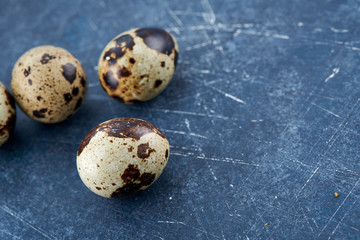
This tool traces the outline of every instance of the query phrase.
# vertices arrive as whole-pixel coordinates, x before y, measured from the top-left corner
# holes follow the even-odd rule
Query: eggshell
[[[114,198],[129,194],[133,194],[150,186],[161,174],[167,163],[169,155],[169,143],[166,137],[160,130],[150,123],[143,120],[132,118],[122,118],[120,119],[113,119],[100,124],[88,133],[80,145],[77,155],[77,166],[80,177],[84,184],[93,192],[101,196],[109,198]]]
[[[9,138],[12,130],[13,130],[15,124],[16,118],[16,111],[15,102],[13,98],[8,91],[4,85],[0,82],[0,146],[4,144]]]
[[[31,49],[21,56],[13,68],[11,86],[15,98],[20,107],[28,116],[37,121],[45,123],[55,123],[63,121],[73,114],[77,112],[83,103],[87,89],[87,78],[81,63],[72,55],[64,49],[52,46],[42,46]]]
[[[98,65],[98,74],[101,84],[107,93],[112,97],[120,100],[128,104],[136,102],[143,102],[152,99],[164,90],[171,80],[176,67],[178,56],[178,45],[174,37],[169,33],[162,29],[156,28],[136,28],[119,35],[109,42],[101,54]]]

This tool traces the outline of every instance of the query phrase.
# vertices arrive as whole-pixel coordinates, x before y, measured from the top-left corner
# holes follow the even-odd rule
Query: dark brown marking
[[[68,63],[64,65],[62,65],[63,72],[62,73],[65,79],[71,84],[73,83],[76,78],[76,68],[73,64],[69,63]]]
[[[16,119],[16,113],[14,113],[8,112],[11,113],[7,120],[6,121],[4,125],[0,125],[0,136],[4,135],[6,132],[10,134],[13,130],[15,125]],[[7,102],[11,105],[14,110],[15,108],[15,101],[14,99],[8,91],[9,90],[5,89],[6,101]]]
[[[31,71],[30,65],[28,68],[24,70],[24,76],[26,77],[30,75]]]
[[[101,190],[101,188],[99,187],[94,187],[98,190]]]
[[[133,147],[131,146],[128,147],[128,152],[132,152],[133,151]]]
[[[168,159],[169,152],[168,148],[165,153],[165,158]]]
[[[97,127],[95,128],[93,128],[85,137],[82,141],[79,147],[78,151],[77,156],[81,156],[80,155],[85,147],[88,145],[92,138],[96,135],[97,131]]]
[[[152,124],[148,122],[139,119],[131,118],[122,118],[120,119],[114,119],[102,124],[98,125],[98,131],[106,132],[110,136],[120,138],[132,138],[138,140],[143,136],[150,133],[156,133],[162,137],[166,139],[166,136],[156,127]]]
[[[113,183],[111,184],[114,186],[117,184]]]
[[[135,165],[130,164],[126,170],[125,168],[125,170],[121,177],[124,182],[127,183],[136,181],[139,177],[140,176],[140,172],[137,167],[133,166]]]
[[[47,64],[50,60],[57,58],[54,56],[52,56],[46,53],[41,57],[43,58],[39,61],[43,64]]]
[[[127,68],[123,67],[121,67],[118,72],[118,78],[127,77],[131,75],[131,73]]]
[[[152,184],[155,179],[156,175],[155,177],[155,174],[149,173],[143,173],[140,178],[140,180],[142,184],[142,185],[146,186]]]
[[[64,98],[67,104],[68,103],[72,100],[72,95],[70,93],[66,93],[65,95],[64,93]]]
[[[133,37],[131,35],[127,34],[119,36],[117,39],[115,39],[117,45],[123,48],[127,48],[128,49],[133,50],[133,47],[135,44],[133,40]]]
[[[137,155],[140,158],[144,159],[149,157],[152,152],[155,152],[155,150],[149,147],[149,143],[143,143],[138,146]]]
[[[171,54],[174,48],[175,44],[170,34],[164,30],[159,28],[141,28],[137,30],[136,31],[137,36],[141,37],[146,45],[150,48],[151,48],[161,53],[163,53],[169,55]]]
[[[33,80],[29,79],[28,80],[29,85],[32,85],[32,81]]]
[[[124,183],[123,187],[119,188],[114,192],[112,193],[111,198],[115,198],[136,193],[144,186],[147,186],[151,184],[155,179],[156,175],[151,173],[146,173],[146,172],[140,175],[140,171],[138,170],[137,166],[130,164],[128,167],[121,176],[122,179]]]
[[[155,88],[159,87],[162,83],[162,80],[156,80],[154,85],[154,89]]]
[[[162,61],[161,63],[161,67],[165,67],[165,61]]]
[[[86,81],[84,77],[81,77],[81,84],[84,88],[86,84]]]
[[[80,107],[82,104],[82,98],[80,97],[77,102],[75,107],[74,110],[77,110],[79,107],[80,109]]]
[[[47,112],[47,108],[43,108],[43,109],[33,111],[33,116],[37,117],[38,118],[45,118],[45,113]]]
[[[110,66],[116,64],[117,60],[118,59],[122,57],[125,53],[127,49],[132,50],[133,50],[133,46],[136,44],[133,41],[133,37],[128,34],[124,34],[126,35],[122,35],[113,41],[117,42],[116,43],[116,47],[112,48],[105,52],[103,59],[108,61],[108,63]]]
[[[131,58],[129,59],[130,63],[134,64],[136,62],[134,58]]]
[[[113,77],[113,73],[110,71],[105,74],[103,74],[103,78],[106,84],[110,89],[115,90],[118,86],[119,83],[118,83],[117,79]]]
[[[177,67],[178,57],[179,53],[178,55],[178,51],[175,50],[174,64],[175,68]]]
[[[76,87],[72,89],[72,94],[73,96],[77,96],[79,92],[79,89]]]
[[[41,96],[37,96],[37,100],[39,101],[43,98]]]

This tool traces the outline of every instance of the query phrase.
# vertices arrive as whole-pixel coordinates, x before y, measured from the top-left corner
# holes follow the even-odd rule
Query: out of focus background
[[[47,44],[63,47],[76,56],[83,64],[89,80],[87,99],[79,112],[63,123],[55,125],[44,125],[31,120],[18,109],[17,126],[10,141],[0,149],[0,239],[355,239],[360,237],[360,27],[360,1],[321,0],[317,1],[257,0],[253,1],[238,0],[164,1],[159,0],[137,1],[14,1],[0,0],[0,79],[9,89],[12,68],[18,58],[26,51],[35,46]],[[137,196],[123,199],[104,199],[90,192],[81,181],[76,171],[76,151],[83,137],[98,123],[117,117],[134,117],[144,119],[158,126],[167,136],[171,145],[170,159],[162,175],[155,184]],[[131,28],[148,26],[163,27],[177,38],[180,49],[179,62],[173,80],[165,91],[152,101],[128,106],[108,97],[101,87],[97,77],[97,61],[105,45],[118,34]]]

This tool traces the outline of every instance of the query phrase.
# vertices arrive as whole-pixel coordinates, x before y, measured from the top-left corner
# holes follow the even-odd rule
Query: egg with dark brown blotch
[[[53,46],[39,46],[28,51],[21,56],[16,63],[13,69],[12,75],[11,86],[16,101],[22,110],[31,118],[37,121],[45,123],[57,123],[63,121],[78,111],[84,101],[87,89],[87,78],[84,70],[79,60],[65,49]]]
[[[166,137],[160,130],[150,123],[143,120],[132,118],[122,118],[118,119],[114,119],[101,123],[87,134],[81,143],[77,153],[77,166],[80,177],[84,184],[93,192],[101,196],[109,198],[114,198],[134,194],[149,187],[161,174],[167,163],[169,156],[169,143]]]
[[[98,75],[102,86],[108,94],[112,97],[120,100],[127,104],[146,101],[155,97],[163,91],[172,79],[176,66],[179,52],[178,45],[173,35],[163,29],[157,28],[137,28],[120,34],[107,44],[100,57],[98,65]]]
[[[8,140],[13,129],[15,124],[16,118],[16,111],[15,102],[12,96],[11,96],[9,92],[4,85],[0,82],[0,146],[1,146]]]

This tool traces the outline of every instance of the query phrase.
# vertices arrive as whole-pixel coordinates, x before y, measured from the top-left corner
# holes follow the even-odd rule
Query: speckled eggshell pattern
[[[11,86],[15,98],[20,107],[29,117],[40,122],[47,123],[55,123],[60,122],[66,119],[71,115],[77,112],[83,103],[87,89],[87,78],[81,63],[71,54],[66,50],[58,47],[50,46],[42,46],[31,49],[21,56],[13,68]]]
[[[150,186],[161,174],[167,163],[169,155],[169,143],[166,137],[160,130],[150,123],[139,119],[129,118],[122,118],[110,120],[100,124],[88,133],[80,145],[77,155],[77,167],[80,177],[85,185],[93,192],[101,196],[109,198],[114,198],[136,193]]]
[[[169,33],[162,29],[156,28],[136,28],[119,35],[109,42],[101,54],[98,65],[98,75],[102,86],[109,95],[128,104],[150,100],[159,94],[164,90],[171,80],[176,67],[178,56],[178,45],[174,37]]]
[[[13,98],[8,91],[4,85],[0,82],[0,146],[1,146],[9,139],[11,132],[13,129],[15,124],[16,118],[16,111],[15,102]]]

